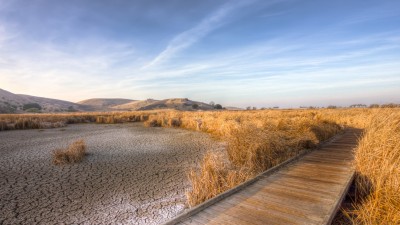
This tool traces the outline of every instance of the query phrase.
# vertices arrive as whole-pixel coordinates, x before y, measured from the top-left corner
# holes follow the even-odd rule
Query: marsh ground
[[[96,224],[157,224],[175,216],[184,209],[186,200],[185,191],[190,185],[187,176],[187,171],[196,166],[206,150],[223,148],[222,144],[211,139],[207,134],[179,129],[147,128],[138,123],[134,124],[102,125],[96,124],[71,125],[63,128],[40,130],[24,130],[0,132],[0,224],[31,224],[35,223],[48,224],[64,223],[69,224],[91,223]],[[77,164],[58,166],[52,164],[51,153],[54,149],[66,146],[77,139],[84,139],[88,147],[85,159]]]

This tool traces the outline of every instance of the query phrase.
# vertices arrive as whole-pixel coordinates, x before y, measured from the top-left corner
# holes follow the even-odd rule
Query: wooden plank
[[[252,199],[246,199],[245,201],[241,201],[240,204],[230,209],[231,211],[228,213],[234,214],[238,214],[243,217],[250,218],[256,219],[264,224],[274,223],[275,224],[294,224],[298,221],[308,222],[309,220],[301,218],[289,213],[280,211],[275,208],[269,208],[267,203],[259,202]],[[219,204],[225,205],[232,204],[231,201],[227,200],[220,203]],[[265,217],[266,213],[268,216],[267,218]]]
[[[302,180],[304,182],[314,182],[318,184],[319,183],[323,183],[333,185],[341,185],[342,183],[338,181],[328,179],[320,177],[315,177],[307,176],[306,174],[303,176],[299,175],[295,175],[284,173],[280,175],[282,175],[293,178],[300,180],[298,181]]]
[[[211,207],[210,208],[216,211],[220,214],[228,214],[233,217],[238,218],[236,222],[238,223],[236,224],[254,224],[261,225],[266,224],[263,222],[258,220],[254,220],[254,218],[250,217],[249,216],[246,212],[247,211],[243,206],[239,205],[230,205],[228,201],[225,201],[220,204],[215,205]]]
[[[283,201],[283,199],[278,196],[273,195],[269,195],[265,196],[258,195],[250,199],[249,201],[253,202],[254,201],[262,201],[263,203],[263,207],[268,210],[274,209],[286,214],[289,216],[296,218],[302,218],[300,219],[295,219],[301,221],[308,220],[309,223],[311,221],[316,222],[321,221],[321,217],[315,216],[309,213],[305,208],[319,209],[321,208],[314,204],[310,204],[305,207],[304,206],[304,202],[296,201],[291,201],[290,203],[287,201]]]
[[[342,172],[343,173],[339,172],[341,171],[337,172],[333,170],[332,169],[329,173],[327,170],[321,170],[302,168],[296,168],[296,169],[288,171],[286,171],[287,174],[304,176],[311,177],[318,176],[322,176],[326,178],[337,180],[341,180],[345,179],[348,175],[350,173]]]

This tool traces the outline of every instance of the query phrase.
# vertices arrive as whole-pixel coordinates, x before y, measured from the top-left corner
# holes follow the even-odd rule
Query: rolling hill
[[[212,105],[201,102],[190,100],[186,98],[176,98],[160,100],[149,99],[145,100],[135,100],[119,98],[94,98],[80,101],[76,103],[62,100],[26,95],[12,93],[6,90],[0,89],[0,113],[15,113],[38,112],[65,112],[88,111],[129,111],[144,110],[167,109],[173,109],[186,111],[199,110],[213,110],[214,108]]]
[[[57,112],[80,111],[92,111],[97,109],[93,107],[85,105],[78,104],[71,102],[55,99],[39,97],[27,95],[15,94],[2,89],[0,89],[0,113],[10,113],[33,112]]]
[[[137,101],[117,106],[114,106],[113,109],[130,110],[145,110],[166,109],[172,109],[188,111],[193,110],[212,110],[213,106],[210,105],[202,102],[193,101],[186,98],[171,98],[173,99],[169,99],[159,100],[149,99],[141,101]]]
[[[133,102],[136,102],[136,100],[127,99],[119,98],[94,98],[90,99],[84,100],[77,102],[77,104],[94,106],[99,107],[111,107],[125,104]]]

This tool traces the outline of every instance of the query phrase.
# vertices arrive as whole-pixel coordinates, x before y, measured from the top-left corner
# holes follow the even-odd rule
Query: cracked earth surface
[[[185,209],[185,190],[191,186],[186,176],[189,169],[197,165],[207,150],[223,148],[222,144],[211,139],[207,134],[179,129],[145,128],[140,123],[130,124],[106,125],[92,124],[73,125],[60,129],[11,131],[0,132],[0,224],[160,224],[177,215]],[[67,146],[74,141],[81,138],[85,140],[87,147],[87,154],[81,163],[61,166],[56,166],[51,163],[51,153],[54,149]]]

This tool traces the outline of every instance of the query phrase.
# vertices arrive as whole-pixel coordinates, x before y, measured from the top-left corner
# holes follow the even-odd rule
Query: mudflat
[[[189,169],[197,165],[206,151],[223,148],[222,144],[211,139],[207,134],[179,129],[147,128],[138,123],[133,124],[115,124],[111,125],[93,124],[72,125],[59,129],[10,131],[0,132],[0,224],[159,224],[177,215],[185,209],[185,190],[191,186],[186,176]],[[60,166],[52,165],[52,150],[65,147],[74,141],[83,138],[87,146],[87,154],[81,163]]]

